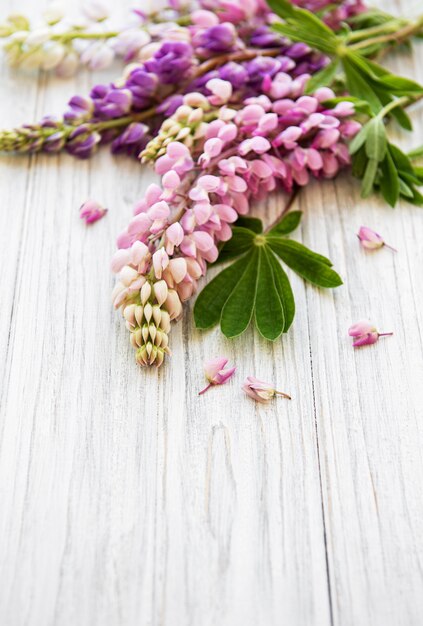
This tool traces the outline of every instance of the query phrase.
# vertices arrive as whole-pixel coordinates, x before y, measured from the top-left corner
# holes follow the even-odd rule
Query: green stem
[[[418,33],[423,29],[423,16],[420,16],[417,20],[411,21],[405,26],[394,32],[377,36],[372,38],[372,37],[348,46],[352,50],[360,50],[381,44],[393,42],[400,43]]]
[[[347,43],[357,42],[370,37],[380,35],[387,34],[391,32],[397,32],[399,28],[409,24],[410,22],[406,20],[402,19],[395,19],[381,25],[354,31],[351,32],[346,38]]]
[[[59,34],[53,34],[50,39],[56,41],[63,43],[67,43],[75,39],[90,40],[100,40],[113,38],[119,35],[120,31],[108,31],[93,33],[84,32],[76,30],[65,33]]]

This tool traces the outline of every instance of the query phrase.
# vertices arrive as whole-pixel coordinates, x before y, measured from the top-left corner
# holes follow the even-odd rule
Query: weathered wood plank
[[[134,625],[269,626],[284,623],[294,626],[418,625],[422,617],[422,541],[423,512],[422,473],[422,325],[423,293],[421,285],[423,218],[418,210],[404,206],[393,212],[374,199],[361,202],[356,184],[345,178],[309,188],[297,201],[307,214],[299,235],[302,241],[332,258],[346,285],[333,293],[322,294],[293,277],[298,313],[292,332],[271,347],[252,332],[232,343],[215,331],[195,332],[190,311],[172,332],[173,357],[162,371],[142,372],[135,365],[124,327],[109,305],[112,282],[108,267],[116,233],[126,224],[133,204],[151,180],[151,173],[126,159],[113,159],[105,150],[90,163],[74,162],[69,156],[1,159],[0,257],[2,264],[0,311],[0,484],[0,621],[9,626]],[[92,79],[87,74],[66,82],[7,73],[3,65],[0,106],[5,127],[39,117],[46,111],[60,112],[72,92],[86,92]],[[262,408],[243,396],[239,386],[247,374],[255,374],[292,393],[293,399]],[[223,353],[239,366],[236,379],[198,399],[203,380],[202,360]],[[354,353],[346,334],[349,323],[365,316],[396,335],[374,347]],[[362,222],[378,229],[400,250],[396,256],[386,250],[370,256],[359,249],[354,233]],[[77,207],[89,195],[108,204],[109,216],[88,230],[78,221]],[[414,58],[395,59],[396,68],[423,80],[421,48]],[[1,10],[42,10],[23,0],[9,0]],[[281,198],[271,198],[266,206],[270,218],[280,210]],[[414,114],[418,130],[423,128],[422,113]]]

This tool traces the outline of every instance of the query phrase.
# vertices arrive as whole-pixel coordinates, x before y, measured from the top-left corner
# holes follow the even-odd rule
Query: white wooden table
[[[393,211],[377,199],[360,201],[358,185],[348,177],[310,187],[297,201],[306,214],[298,239],[332,259],[346,284],[333,292],[322,292],[293,277],[298,312],[292,331],[272,347],[251,331],[242,339],[228,342],[216,331],[196,333],[190,309],[172,332],[173,358],[158,372],[141,370],[135,365],[126,330],[109,303],[113,280],[108,268],[116,234],[127,224],[133,204],[151,180],[151,173],[127,158],[112,158],[105,149],[88,164],[66,156],[0,157],[0,624],[7,626],[420,626],[423,622],[423,244],[423,211],[404,204]],[[83,73],[69,81],[11,72],[1,66],[0,105],[2,128],[38,119],[46,112],[60,113],[71,94],[87,92],[93,77]],[[238,365],[238,374],[224,387],[196,396],[203,383],[202,362],[206,357],[225,355]],[[260,407],[243,395],[239,385],[251,373],[292,394],[293,400]],[[354,352],[346,332],[351,323],[362,318],[370,318],[382,329],[396,334],[374,346]],[[361,223],[377,229],[399,252],[364,253],[354,236]],[[89,229],[78,218],[78,206],[88,197],[97,198],[111,208],[107,217]],[[423,81],[423,45],[412,57],[395,57],[392,67]],[[2,0],[1,17],[19,9],[39,14],[45,1]],[[422,143],[423,109],[414,111],[415,137],[403,136],[404,146]],[[379,4],[389,10],[408,12],[409,2]],[[278,209],[280,198],[269,200],[269,216]],[[117,69],[96,76],[96,81],[113,77]],[[128,1],[113,9],[124,16]]]

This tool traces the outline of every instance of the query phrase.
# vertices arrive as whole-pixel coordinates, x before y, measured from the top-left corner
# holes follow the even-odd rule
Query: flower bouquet
[[[73,96],[62,118],[45,117],[39,122],[0,133],[0,151],[29,153],[66,151],[79,159],[93,156],[100,145],[109,144],[114,154],[125,153],[152,165],[160,178],[135,205],[133,218],[119,236],[111,267],[118,277],[112,296],[115,308],[121,309],[139,365],[161,365],[169,351],[170,324],[183,315],[183,303],[199,292],[194,309],[195,325],[202,330],[219,324],[224,335],[231,338],[241,335],[253,321],[262,337],[274,342],[292,326],[296,307],[285,265],[306,280],[322,288],[334,288],[343,283],[329,259],[290,238],[303,216],[291,208],[295,198],[311,179],[330,179],[346,168],[361,181],[363,198],[379,192],[391,207],[401,199],[421,206],[423,199],[418,189],[423,182],[423,169],[414,163],[423,152],[422,148],[407,154],[389,140],[387,131],[392,120],[407,130],[413,129],[407,109],[423,96],[423,86],[391,73],[380,62],[393,47],[406,46],[423,32],[423,18],[400,18],[367,7],[359,0],[242,0],[203,0],[190,4],[173,0],[171,6],[150,14],[135,10],[130,23],[121,28],[111,27],[105,10],[98,2],[89,5],[82,23],[69,22],[56,5],[50,6],[44,25],[33,29],[26,17],[13,15],[0,28],[10,65],[53,70],[65,77],[85,64],[96,70],[106,66],[117,54],[126,62],[122,76],[112,83],[95,85],[89,94]],[[248,215],[253,204],[278,189],[282,191],[280,218],[270,225]],[[92,200],[81,207],[81,217],[93,223],[106,212]],[[385,244],[366,229],[361,242],[369,248]],[[225,268],[208,283],[204,280],[208,267],[225,262]],[[360,328],[361,345],[380,334]]]

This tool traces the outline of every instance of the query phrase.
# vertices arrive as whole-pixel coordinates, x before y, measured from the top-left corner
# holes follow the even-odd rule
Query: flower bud
[[[138,325],[141,326],[142,321],[143,317],[143,306],[139,305],[135,307],[135,318]]]
[[[135,318],[135,313],[136,307],[135,303],[130,305],[126,306],[124,310],[123,311],[123,315],[126,320],[131,326],[135,326],[136,319]]]
[[[152,289],[151,288],[151,284],[147,281],[142,287],[140,292],[140,296],[142,304],[145,305],[148,300],[150,297]]]
[[[51,2],[46,8],[43,12],[43,16],[48,25],[52,25],[56,24],[64,18],[65,14],[64,8],[61,2]]]
[[[156,304],[154,305],[153,306],[153,319],[157,327],[159,327],[161,322],[162,316],[162,312],[160,306],[161,305]]]
[[[85,15],[90,19],[98,22],[103,21],[109,17],[109,11],[103,3],[98,0],[92,0],[89,2],[84,4],[82,8]]]
[[[147,303],[144,308],[144,317],[148,323],[150,322],[152,315],[152,306],[149,301]]]
[[[168,287],[165,281],[164,280],[160,280],[154,284],[154,294],[158,304],[160,306],[165,302],[168,295]]]
[[[169,313],[171,320],[175,319],[179,317],[182,311],[182,305],[178,295],[175,290],[169,290],[167,298],[165,304],[166,308]]]

